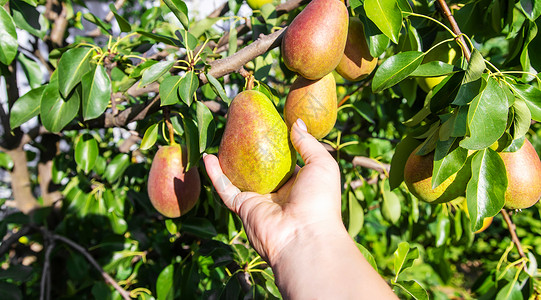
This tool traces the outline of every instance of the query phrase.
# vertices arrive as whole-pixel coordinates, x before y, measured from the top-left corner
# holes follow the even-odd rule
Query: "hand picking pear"
[[[224,173],[234,185],[242,191],[248,191],[266,194],[276,190],[289,179],[293,172],[296,164],[296,153],[289,140],[289,130],[272,103],[263,93],[253,90],[246,90],[236,96],[229,107],[227,120],[219,151],[219,162]]]
[[[187,163],[187,153],[185,148],[175,143],[175,145],[161,147],[154,156],[148,178],[148,194],[151,202],[155,209],[163,215],[170,218],[176,218],[186,213],[194,207],[199,197],[201,188],[199,174],[197,168],[193,167],[187,172],[184,170]]]
[[[329,73],[336,68],[342,57],[347,39],[348,25],[349,18],[346,6],[340,0],[312,0],[295,18],[286,30],[283,37],[281,48],[283,59],[286,66],[293,71],[308,79],[315,80],[321,78]]]
[[[303,120],[307,126],[308,132],[318,139],[325,137],[331,131],[335,124],[337,117],[337,105],[336,84],[332,72],[320,79],[314,81],[298,76],[292,85],[287,97],[284,108],[284,117],[289,129],[298,118]]]

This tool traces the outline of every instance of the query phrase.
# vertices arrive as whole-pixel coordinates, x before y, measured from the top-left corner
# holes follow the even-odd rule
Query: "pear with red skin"
[[[508,181],[508,186],[505,195],[505,208],[510,209],[522,209],[530,207],[539,201],[541,197],[541,161],[532,144],[526,139],[522,147],[517,152],[501,152],[500,155],[505,165]]]
[[[184,147],[175,144],[168,146],[163,146],[156,153],[152,163],[148,179],[148,194],[151,202],[155,209],[163,215],[170,218],[177,218],[186,213],[194,207],[199,198],[201,187],[199,174],[197,168],[193,166],[187,173],[185,170],[187,163],[187,154]]]
[[[315,80],[321,78],[334,70],[340,61],[344,52],[347,37],[349,17],[346,6],[340,0],[312,0],[295,18],[287,28],[282,39],[281,48],[284,64],[291,70],[308,79]]]
[[[357,18],[351,17],[349,21],[349,26],[347,40],[343,56],[336,68],[337,73],[341,75],[344,78],[350,81],[358,81],[368,76],[376,67],[378,59],[371,56],[365,36],[364,31],[364,27],[361,21]]]
[[[299,118],[303,120],[307,127],[308,132],[317,139],[323,138],[331,131],[335,124],[337,117],[337,104],[336,83],[333,74],[329,73],[321,79],[313,81],[300,76],[295,80],[291,87],[286,100],[284,108],[284,118],[289,129]]]

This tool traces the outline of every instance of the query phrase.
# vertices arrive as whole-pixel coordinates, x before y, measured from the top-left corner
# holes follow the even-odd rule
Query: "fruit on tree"
[[[281,48],[283,59],[286,66],[293,71],[308,79],[315,80],[321,78],[334,70],[340,61],[343,55],[347,38],[348,22],[349,21],[348,12],[345,5],[340,0],[313,0],[306,6],[302,12],[298,14],[285,31],[282,41]]]
[[[345,48],[344,53],[336,69],[339,74],[346,79],[352,81],[358,81],[366,77],[375,69],[378,59],[371,56],[365,36],[363,23],[357,18],[351,17],[349,20],[349,25],[346,45]]]
[[[438,46],[429,52],[427,54],[423,60],[423,64],[434,61],[441,61],[445,62],[449,64],[454,64],[460,56],[456,55],[459,53],[460,49],[456,47],[452,47],[447,43]],[[427,93],[433,89],[437,85],[443,81],[446,77],[446,75],[441,76],[427,77],[417,77],[416,80],[420,87]]]
[[[336,84],[333,74],[329,73],[319,80],[309,80],[299,75],[293,83],[287,96],[284,108],[284,117],[289,129],[300,117],[304,121],[307,126],[308,132],[318,139],[327,135],[335,125],[337,114],[337,103]]]
[[[530,207],[539,201],[541,197],[541,162],[539,157],[529,140],[525,139],[525,142],[519,150],[515,152],[500,152],[500,155],[505,165],[508,181],[508,186],[505,195],[505,208],[512,209],[522,209]]]
[[[272,0],[246,0],[247,4],[249,5],[252,10],[256,10],[261,9],[262,6],[268,3],[272,3],[274,1]]]
[[[249,191],[266,194],[276,190],[289,179],[293,172],[296,164],[296,153],[289,140],[289,130],[271,101],[263,93],[253,90],[247,90],[238,94],[231,103],[228,111],[228,115],[224,132],[219,149],[219,162],[224,173],[234,185],[242,191]]]
[[[464,194],[466,189],[467,184],[471,176],[471,170],[467,167],[463,168],[459,171],[448,178],[436,188],[432,189],[432,178],[434,162],[434,151],[426,155],[417,155],[416,153],[420,148],[420,146],[413,151],[407,159],[404,171],[404,180],[410,192],[419,199],[426,202],[436,204],[450,201]]]
[[[187,172],[185,171],[187,163],[187,152],[185,148],[177,144],[161,147],[154,156],[148,178],[148,194],[151,202],[155,209],[166,217],[173,218],[179,217],[193,208],[199,197],[201,188],[199,174],[197,168],[193,167]]]

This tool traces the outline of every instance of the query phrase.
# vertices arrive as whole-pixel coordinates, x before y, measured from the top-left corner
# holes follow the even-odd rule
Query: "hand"
[[[228,208],[239,215],[244,225],[248,237],[255,250],[272,265],[276,260],[281,250],[303,233],[331,232],[335,228],[344,231],[341,216],[341,198],[340,175],[337,163],[324,147],[312,136],[307,132],[305,124],[299,119],[291,128],[291,140],[294,147],[300,154],[306,165],[301,168],[297,167],[291,178],[276,192],[264,195],[251,192],[240,192],[223,173],[216,156],[210,155],[205,155],[204,160],[207,172],[218,193]]]

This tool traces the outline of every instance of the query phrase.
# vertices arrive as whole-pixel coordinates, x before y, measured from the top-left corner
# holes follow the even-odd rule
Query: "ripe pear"
[[[155,209],[166,217],[173,218],[179,217],[193,208],[199,197],[201,188],[199,174],[197,168],[193,167],[187,172],[185,170],[187,163],[187,153],[184,147],[174,143],[174,145],[164,146],[158,150],[153,159],[148,179],[148,194],[151,202]]]
[[[348,21],[349,21],[348,12],[345,5],[340,0],[312,0],[295,18],[288,27],[285,32],[282,40],[281,49],[284,62],[289,69],[308,79],[315,80],[321,78],[329,73],[336,68],[342,57],[347,39]]]
[[[236,95],[229,108],[227,120],[219,150],[219,162],[224,173],[234,185],[242,191],[248,191],[266,194],[276,190],[289,179],[293,172],[296,164],[296,153],[289,140],[289,130],[271,101],[263,93],[253,90],[247,90]]]
[[[419,147],[411,153],[406,162],[404,173],[404,180],[410,192],[419,199],[426,202],[435,204],[447,202],[455,199],[465,193],[466,187],[471,175],[471,170],[467,167],[463,168],[459,171],[448,178],[442,183],[434,189],[432,189],[432,177],[434,162],[434,151],[426,155],[422,156],[415,154],[419,149]]]
[[[538,202],[541,197],[541,162],[539,157],[531,143],[526,139],[522,147],[517,152],[501,152],[500,155],[505,165],[508,181],[508,186],[505,195],[505,208],[512,209],[523,209],[531,206]]]
[[[292,85],[287,97],[284,108],[284,118],[289,129],[299,118],[303,120],[307,126],[308,132],[318,139],[322,138],[328,134],[334,126],[337,118],[337,103],[336,84],[332,72],[317,80],[309,80],[299,75]]]
[[[368,76],[376,67],[378,59],[371,56],[365,36],[363,23],[357,18],[351,17],[349,20],[349,25],[346,45],[345,48],[344,53],[336,69],[339,74],[346,79],[352,81],[358,81]]]

